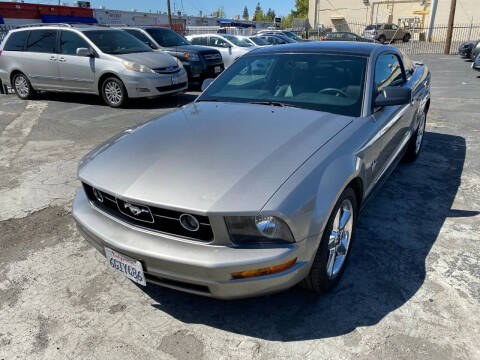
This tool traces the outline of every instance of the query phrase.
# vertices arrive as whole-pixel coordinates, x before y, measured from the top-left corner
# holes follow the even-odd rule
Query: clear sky
[[[248,8],[250,16],[253,15],[258,0],[170,0],[172,9],[180,10],[190,15],[198,15],[200,10],[205,14],[209,15],[219,7],[223,6],[226,13],[227,17],[232,17],[236,14],[242,16],[245,4]],[[97,8],[101,6],[111,9],[128,10],[137,9],[137,11],[147,11],[152,10],[152,12],[159,10],[163,12],[167,10],[167,0],[90,0],[92,7]],[[275,11],[278,16],[287,15],[294,6],[295,0],[261,0],[260,4],[265,13],[270,7]],[[36,1],[28,0],[24,2],[35,2],[57,4],[59,0],[44,0]],[[67,2],[70,6],[74,0],[62,0],[62,2]]]

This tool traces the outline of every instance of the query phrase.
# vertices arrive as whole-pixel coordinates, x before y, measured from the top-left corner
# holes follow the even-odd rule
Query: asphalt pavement
[[[196,93],[151,100],[137,100],[124,109],[110,109],[94,96],[45,93],[33,101],[21,101],[13,95],[0,95],[0,325],[0,359],[370,359],[480,359],[480,158],[480,78],[470,70],[470,63],[458,57],[435,55],[422,58],[433,73],[431,106],[422,154],[415,164],[401,164],[361,215],[349,265],[340,284],[333,292],[319,296],[296,288],[278,294],[245,300],[223,301],[200,297],[152,285],[142,288],[109,269],[104,258],[85,241],[76,230],[71,214],[72,201],[80,184],[76,177],[77,162],[87,151],[120,131],[152,119],[194,100]]]

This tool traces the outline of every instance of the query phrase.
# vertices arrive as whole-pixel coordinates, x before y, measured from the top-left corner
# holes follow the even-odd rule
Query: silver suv
[[[180,61],[166,53],[156,52],[133,36],[121,30],[106,27],[82,25],[55,24],[44,26],[30,26],[11,31],[0,46],[0,80],[5,84],[10,84],[20,98],[29,99],[39,90],[100,94],[107,104],[113,107],[121,107],[129,98],[150,97],[181,92],[188,88],[187,74]]]
[[[390,44],[396,40],[402,40],[403,42],[407,42],[411,39],[411,35],[409,31],[394,24],[374,24],[366,26],[364,33],[364,37],[378,41],[382,44],[389,40]]]

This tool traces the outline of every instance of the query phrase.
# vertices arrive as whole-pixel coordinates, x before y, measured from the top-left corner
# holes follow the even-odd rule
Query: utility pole
[[[173,28],[172,23],[171,11],[170,0],[167,0],[168,16],[170,30],[171,29]]]
[[[444,51],[444,55],[445,54],[449,55],[451,46],[453,29],[455,13],[456,9],[456,0],[451,0],[451,6],[450,10],[448,26],[446,42]]]
[[[429,24],[427,39],[430,43],[432,41],[432,37],[433,29],[435,24],[435,20],[437,9],[438,0],[433,0],[431,7],[431,12]]]

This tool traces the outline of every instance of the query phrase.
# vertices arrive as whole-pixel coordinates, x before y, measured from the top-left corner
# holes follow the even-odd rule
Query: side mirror
[[[76,53],[78,56],[87,57],[91,57],[93,55],[91,50],[88,48],[77,48]]]
[[[399,87],[386,87],[378,94],[375,100],[374,104],[376,107],[380,107],[400,105],[405,105],[411,102],[411,89],[407,88]]]
[[[201,89],[203,91],[215,80],[211,78],[208,78],[204,80],[202,84]]]
[[[226,43],[222,46],[225,48],[231,48],[232,46],[230,44]]]

